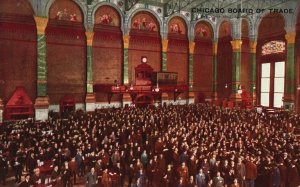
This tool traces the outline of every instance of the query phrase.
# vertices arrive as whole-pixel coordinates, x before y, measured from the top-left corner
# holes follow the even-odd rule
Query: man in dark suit
[[[6,185],[6,179],[8,171],[8,166],[6,158],[1,155],[0,156],[0,183],[1,181],[3,185]]]
[[[239,183],[241,187],[242,187],[246,186],[244,185],[246,170],[245,172],[245,167],[244,163],[243,163],[241,158],[238,158],[238,163],[236,165],[235,171],[238,182]]]
[[[23,166],[21,159],[18,157],[16,157],[11,163],[11,165],[13,169],[15,176],[15,181],[18,183],[20,183],[22,174]]]
[[[206,178],[205,174],[204,174],[202,169],[200,169],[198,174],[196,176],[195,183],[196,181],[196,186],[199,187],[205,187],[206,185]]]
[[[91,171],[85,175],[85,178],[84,176],[86,183],[86,187],[93,187],[97,184],[98,180],[97,182],[97,176],[95,172],[95,169],[93,168],[91,168]]]
[[[30,155],[28,159],[27,164],[29,170],[29,174],[32,175],[33,175],[34,171],[35,167],[36,169],[37,164],[36,157],[35,159],[34,153],[30,153]]]
[[[71,185],[71,178],[72,174],[67,162],[65,162],[65,164],[63,168],[61,173],[61,177],[63,185],[63,187],[67,187],[66,186],[70,187]]]
[[[78,176],[83,176],[85,173],[84,158],[82,154],[82,152],[79,148],[77,151],[76,157],[75,155],[75,160],[77,164],[77,172]]]
[[[20,183],[19,187],[30,187],[31,184],[30,179],[30,175],[26,175],[25,178],[25,180],[24,181]]]
[[[217,176],[215,178],[214,176],[212,187],[223,187],[224,185],[224,180],[221,176],[221,173],[219,172],[217,172]]]

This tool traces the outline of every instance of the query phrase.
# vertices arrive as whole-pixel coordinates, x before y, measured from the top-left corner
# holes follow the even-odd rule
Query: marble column
[[[257,70],[256,65],[256,50],[257,42],[255,41],[250,41],[250,65],[249,72],[250,88],[250,92],[252,99],[252,105],[255,106],[256,104],[256,74]]]
[[[123,75],[123,82],[121,82],[125,85],[128,85],[129,83],[129,77],[128,58],[128,54],[129,42],[130,36],[128,35],[124,35],[123,38],[123,47],[124,45],[123,54],[123,71],[122,69]],[[122,102],[122,106],[129,105],[131,104],[131,98],[129,94],[123,94]]]
[[[167,71],[167,54],[168,44],[168,40],[166,39],[162,39],[162,71],[165,72]]]
[[[241,85],[241,77],[240,72],[241,74],[241,52],[242,40],[240,39],[235,39],[231,41],[231,43],[233,52],[232,57],[232,89],[230,99],[234,101],[237,105],[240,101],[241,103],[241,95],[237,93],[237,92]]]
[[[46,51],[46,39],[45,30],[47,26],[48,20],[48,18],[40,17],[35,16],[34,18],[36,23],[37,31],[37,97],[35,101],[35,119],[38,120],[44,120],[48,119],[49,101],[49,99],[47,93],[47,78]]]
[[[295,46],[295,42],[296,34],[295,32],[291,32],[286,34],[287,48],[286,66],[285,73],[286,77],[285,78],[285,89],[284,93],[283,102],[284,108],[286,108],[290,109],[294,108],[294,104],[295,98],[294,96],[295,92],[295,62],[294,58]]]
[[[94,92],[93,91],[93,71],[92,52],[93,52],[92,48],[94,32],[86,32],[87,50],[87,72],[87,79],[86,88],[87,92],[85,102],[86,106],[86,110],[87,112],[94,111],[95,109],[95,105],[96,101]]]
[[[218,41],[214,41],[213,44],[213,56],[212,60],[213,70],[213,76],[212,93],[212,101],[214,101],[218,100],[217,87],[217,53],[218,45]]]
[[[191,41],[189,43],[189,57],[188,74],[188,81],[189,79],[188,83],[189,87],[188,104],[192,104],[195,103],[195,97],[193,89],[193,73],[194,69],[193,68],[194,66],[193,55],[194,57],[195,42]]]
[[[4,108],[2,99],[0,97],[0,125],[3,121],[3,114]]]

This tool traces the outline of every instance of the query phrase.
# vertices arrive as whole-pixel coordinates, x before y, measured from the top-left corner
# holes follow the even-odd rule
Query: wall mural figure
[[[141,19],[139,18],[134,20],[133,24],[133,28],[135,29],[144,30],[151,31],[155,31],[156,27],[156,24],[152,21],[148,22],[145,17],[141,18]]]
[[[100,24],[109,25],[110,25],[114,22],[112,22],[113,20],[110,14],[102,14],[104,15],[100,16]]]
[[[196,30],[196,37],[202,38],[205,37],[203,38],[207,37],[208,34],[207,33],[206,29],[201,27],[198,27]]]
[[[176,33],[181,34],[182,32],[181,28],[180,28],[179,24],[175,23],[170,25],[170,30],[172,33]]]
[[[72,21],[77,21],[77,17],[76,13],[72,13],[70,14],[68,13],[68,9],[66,8],[65,7],[63,11],[58,11],[56,16],[55,19],[57,20]]]

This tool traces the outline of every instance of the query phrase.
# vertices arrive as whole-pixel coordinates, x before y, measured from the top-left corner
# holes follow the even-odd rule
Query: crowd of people
[[[90,113],[79,111],[70,114],[64,118],[54,115],[44,122],[29,120],[3,123],[0,127],[0,183],[5,184],[10,169],[15,177],[15,182],[20,186],[70,186],[80,183],[87,186],[116,187],[126,186],[133,187],[252,187],[298,187],[299,183],[300,155],[300,146],[299,139],[294,133],[295,127],[300,125],[300,115],[289,113],[258,113],[254,110],[229,110],[201,104],[193,105],[174,105],[142,108],[128,107],[122,108],[100,109]]]

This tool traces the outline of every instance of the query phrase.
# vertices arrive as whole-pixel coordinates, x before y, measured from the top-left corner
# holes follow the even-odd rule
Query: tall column
[[[242,40],[240,39],[234,39],[231,43],[233,52],[232,57],[232,89],[230,98],[237,104],[237,103],[241,101],[241,96],[237,92],[241,83],[241,74],[240,76],[241,70],[241,50]]]
[[[189,82],[188,80],[189,90],[189,95],[188,104],[193,104],[195,101],[195,96],[193,90],[193,75],[194,67],[193,69],[194,65],[193,56],[194,54],[195,42],[191,41],[189,43],[189,59],[188,74],[188,78]]]
[[[255,41],[251,41],[250,44],[250,64],[249,73],[250,87],[250,91],[252,98],[252,102],[253,106],[256,105],[256,73],[256,50],[257,42]]]
[[[167,54],[168,44],[168,40],[165,38],[163,38],[162,41],[162,71],[165,72],[167,71]],[[162,93],[162,103],[167,103],[168,105],[169,101],[169,97],[168,93]]]
[[[287,46],[287,53],[285,75],[285,88],[283,100],[284,108],[288,108],[290,109],[294,107],[294,103],[295,97],[294,98],[295,84],[295,75],[294,77],[295,71],[294,53],[295,47],[295,42],[296,34],[295,32],[291,32],[286,34]]]
[[[95,95],[93,91],[93,72],[92,52],[92,48],[94,32],[86,32],[87,50],[87,79],[86,88],[87,92],[85,102],[86,106],[86,110],[87,112],[96,110],[95,109],[95,101],[96,103]]]
[[[0,96],[0,125],[3,121],[3,112],[4,108],[2,99],[1,98]],[[0,87],[0,89],[1,89],[1,88]]]
[[[214,101],[218,100],[217,89],[217,55],[218,41],[214,41],[213,44],[213,52],[212,50],[213,54],[212,62],[213,68],[213,76],[212,93],[212,100]]]
[[[162,70],[163,72],[167,71],[167,56],[168,40],[166,39],[162,39]]]
[[[34,18],[36,23],[37,31],[37,97],[35,103],[35,119],[38,120],[44,120],[48,119],[49,97],[48,99],[47,92],[47,78],[46,51],[46,41],[45,30],[47,26],[48,20],[48,18],[41,17],[37,17],[35,16]]]
[[[129,77],[128,70],[129,72],[128,63],[128,54],[129,42],[130,36],[128,35],[124,35],[123,38],[123,47],[124,45],[123,54],[123,84],[129,84]],[[126,94],[123,94],[122,102],[122,106],[125,106],[126,104],[130,105],[131,103],[131,98],[129,94],[128,93],[124,93]]]
[[[129,83],[128,70],[128,56],[129,40],[130,36],[128,35],[124,35],[123,38],[123,47],[124,45],[123,54],[123,84],[127,84]]]

